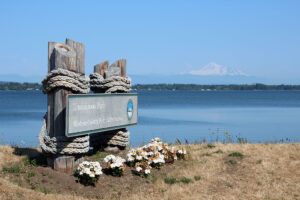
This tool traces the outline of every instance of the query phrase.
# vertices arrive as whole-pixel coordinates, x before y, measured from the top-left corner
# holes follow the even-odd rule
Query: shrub
[[[99,177],[102,173],[102,169],[99,162],[91,162],[85,161],[81,163],[76,170],[74,175],[77,177],[79,182],[85,185],[93,185],[98,181]]]
[[[151,167],[154,168],[159,169],[163,167],[165,163],[173,163],[174,161],[175,160],[186,159],[186,155],[187,153],[185,149],[181,146],[174,147],[170,147],[167,143],[163,143],[161,139],[159,138],[153,138],[148,144],[136,149],[130,149],[128,153],[127,154],[126,164],[131,167],[135,167],[135,171],[137,175],[143,176],[147,176],[150,172]]]
[[[125,159],[122,158],[117,156],[111,155],[109,155],[104,158],[104,162],[108,163],[107,164],[108,171],[114,176],[122,176],[124,172],[125,168]]]
[[[145,162],[141,163],[136,163],[135,170],[138,175],[142,177],[147,177],[151,172],[151,166],[150,166]]]

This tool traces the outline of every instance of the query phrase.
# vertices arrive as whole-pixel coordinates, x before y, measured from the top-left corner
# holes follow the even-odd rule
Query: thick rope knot
[[[46,120],[44,120],[39,136],[39,141],[41,148],[42,149],[44,153],[55,154],[71,154],[69,155],[78,154],[83,154],[88,152],[89,150],[89,136],[78,137],[74,138],[68,138],[63,136],[53,137],[49,138],[51,137],[45,135],[46,131]]]
[[[113,76],[106,79],[103,78],[100,74],[96,73],[92,73],[90,76],[90,87],[94,92],[101,93],[129,93],[131,88],[131,80],[129,77]]]
[[[100,134],[95,134],[91,135],[91,145],[94,146],[101,145],[105,146],[107,145],[118,146],[124,148],[129,145],[130,140],[129,142],[130,132],[126,129],[118,129],[120,130],[115,130],[104,132],[103,132]]]
[[[43,93],[47,94],[54,90],[56,88],[64,88],[70,90],[74,93],[88,93],[89,91],[89,79],[87,76],[64,69],[55,69],[50,72],[42,82],[43,86]]]
[[[52,137],[46,136],[47,124],[45,119],[39,135],[39,141],[41,148],[45,153],[54,154],[68,154],[70,155],[87,153],[89,150],[89,136],[78,137],[74,138],[69,138],[62,136]],[[88,93],[90,89],[89,88],[89,78],[83,74],[72,72],[68,70],[62,69],[57,69],[51,71],[42,82],[43,86],[43,93],[47,94],[52,92],[57,88],[61,88],[72,91],[72,93]]]

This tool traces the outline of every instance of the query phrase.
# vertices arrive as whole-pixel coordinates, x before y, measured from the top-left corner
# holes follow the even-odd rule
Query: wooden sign
[[[68,137],[72,137],[76,136],[83,135],[117,129],[124,128],[128,126],[137,125],[138,119],[138,99],[137,94],[133,93],[124,93],[120,94],[86,94],[68,95],[66,103],[66,126],[65,135]]]

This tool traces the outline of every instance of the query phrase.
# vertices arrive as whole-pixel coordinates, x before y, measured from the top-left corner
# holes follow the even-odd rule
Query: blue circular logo
[[[131,99],[129,99],[127,106],[127,114],[128,120],[131,120],[133,115],[133,103]]]

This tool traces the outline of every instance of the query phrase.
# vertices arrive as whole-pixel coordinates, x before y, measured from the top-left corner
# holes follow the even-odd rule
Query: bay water
[[[300,142],[300,91],[137,91],[139,100],[139,114],[138,125],[127,128],[131,131],[130,140],[133,147],[147,142],[154,137],[160,137],[166,142],[173,142],[178,139],[183,142],[219,141],[221,142],[228,141],[269,142]],[[0,91],[0,144],[7,144],[25,146],[38,146],[38,135],[43,122],[43,117],[46,113],[47,101],[47,97],[40,91]]]

